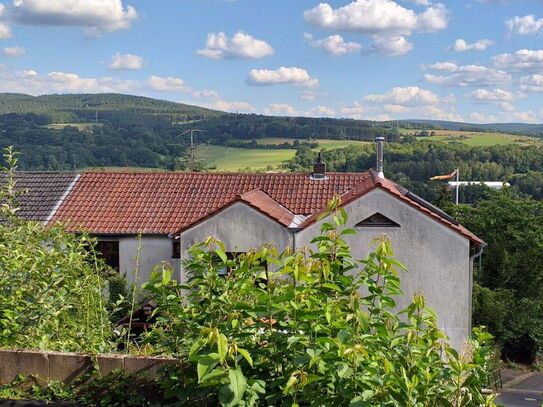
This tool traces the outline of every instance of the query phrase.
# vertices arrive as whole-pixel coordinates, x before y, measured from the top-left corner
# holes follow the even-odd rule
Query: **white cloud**
[[[450,51],[462,52],[467,51],[481,51],[485,50],[489,47],[495,43],[491,40],[487,39],[483,39],[471,44],[467,43],[464,39],[457,39],[453,45],[449,47]]]
[[[453,111],[446,111],[438,107],[429,105],[427,106],[422,106],[419,110],[418,114],[420,117],[427,118],[442,120],[453,121],[464,121],[463,117]]]
[[[329,3],[321,3],[317,6],[304,12],[304,18],[307,23],[315,27],[333,30],[356,32],[369,35],[384,34],[409,35],[414,31],[433,31],[447,28],[447,12],[443,5],[438,4],[428,8],[423,12],[418,14],[411,10],[405,8],[391,0],[357,0],[336,10]]]
[[[456,63],[450,62],[440,62],[428,65],[424,64],[422,67],[423,69],[430,70],[443,71],[454,72],[458,70],[458,66]]]
[[[217,92],[210,90],[195,90],[185,84],[185,83],[181,78],[175,77],[162,77],[153,75],[148,78],[146,83],[149,88],[156,91],[167,92],[178,92],[190,95],[197,98],[204,97],[218,98]]]
[[[392,104],[385,104],[383,107],[385,111],[393,113],[405,113],[410,111],[410,108],[407,107],[402,105]]]
[[[322,3],[311,9],[306,10],[303,14],[305,21],[313,27],[339,31],[354,32],[369,36],[374,40],[367,51],[375,52],[388,56],[402,55],[412,50],[414,46],[405,38],[415,32],[427,32],[440,30],[447,27],[447,10],[441,3],[427,7],[425,11],[418,13],[406,8],[391,0],[356,0],[345,6],[335,9],[328,3]],[[418,4],[430,4],[425,0],[418,0]]]
[[[534,50],[522,49],[512,53],[505,53],[494,56],[493,61],[496,67],[512,72],[529,72],[540,73],[543,69],[543,50]]]
[[[25,48],[17,46],[13,46],[15,47],[6,47],[2,49],[2,55],[6,57],[15,58],[25,56],[26,52]]]
[[[35,70],[15,71],[9,71],[5,69],[0,69],[0,88],[5,92],[24,93],[34,95],[50,93],[87,93],[110,92],[130,92],[137,88],[137,83],[132,81],[120,80],[106,77],[96,78],[83,78],[74,73],[54,72],[44,75],[40,75]]]
[[[430,0],[406,0],[406,1],[417,4],[417,5],[428,6],[432,4]]]
[[[468,117],[469,117],[470,121],[472,121],[478,123],[493,123],[497,122],[497,120],[496,116],[492,115],[487,115],[483,113],[479,112],[471,112]]]
[[[310,101],[316,100],[318,97],[323,95],[322,93],[318,93],[310,90],[306,90],[301,92],[300,91],[299,97],[301,100]]]
[[[145,59],[140,56],[132,54],[120,54],[118,51],[111,59],[109,64],[107,65],[110,70],[122,71],[120,70],[141,70],[146,63]]]
[[[426,66],[426,69],[444,70],[452,73],[448,76],[428,74],[424,74],[424,78],[427,82],[446,86],[457,86],[461,87],[472,86],[483,87],[490,86],[494,86],[511,83],[512,78],[510,74],[503,71],[490,68],[480,65],[468,65],[460,66],[450,63],[440,63]]]
[[[367,95],[365,98],[366,101],[374,103],[386,103],[398,105],[416,105],[437,104],[441,102],[439,96],[432,92],[415,86],[409,87],[396,87],[392,89],[384,94]]]
[[[543,92],[543,74],[534,74],[532,75],[524,76],[519,79],[520,87],[523,90],[529,92]]]
[[[472,92],[469,96],[475,99],[481,101],[495,102],[500,101],[511,101],[520,99],[526,96],[521,92],[512,92],[505,90],[497,88],[492,90],[482,89],[478,89]]]
[[[308,42],[312,47],[324,49],[329,55],[338,56],[348,53],[356,52],[361,50],[362,46],[358,43],[354,42],[345,42],[342,36],[337,34],[329,36],[323,39],[315,40],[311,34],[304,34],[304,36]]]
[[[343,117],[347,117],[355,119],[362,119],[364,114],[366,114],[369,110],[369,108],[361,104],[357,101],[356,101],[350,106],[342,106],[340,109],[340,113]]]
[[[305,115],[312,117],[334,117],[336,114],[335,110],[332,109],[328,107],[320,105],[318,105],[305,112]]]
[[[12,38],[12,35],[10,27],[6,24],[2,22],[0,22],[0,39],[8,39]]]
[[[541,32],[543,28],[543,18],[536,19],[534,15],[527,15],[522,17],[516,16],[509,20],[507,20],[505,24],[510,34],[523,35],[535,35]]]
[[[374,41],[370,46],[370,50],[379,54],[387,56],[398,56],[403,55],[409,52],[413,49],[413,44],[408,41],[405,36],[398,35],[400,36],[373,36]]]
[[[7,6],[4,12],[6,18],[19,24],[49,26],[70,26],[83,27],[90,35],[130,28],[132,21],[139,17],[134,7],[123,5],[122,0],[14,0],[12,4]]]
[[[206,107],[212,109],[221,111],[234,112],[253,112],[256,110],[253,106],[246,102],[238,101],[217,100],[212,102],[204,104],[199,106]]]
[[[319,87],[319,81],[317,78],[311,77],[305,69],[294,67],[281,67],[275,70],[261,69],[254,69],[250,71],[246,81],[249,85],[260,86],[280,84],[294,84],[295,86],[309,88],[315,88]]]
[[[266,57],[274,54],[274,50],[267,42],[253,38],[252,36],[241,31],[239,31],[230,38],[224,32],[214,33],[209,33],[207,37],[206,48],[197,51],[198,54],[207,58],[216,59],[231,59],[236,58],[257,59]]]
[[[263,109],[263,113],[269,115],[295,116],[300,114],[294,107],[288,104],[284,103],[271,103],[267,108]]]

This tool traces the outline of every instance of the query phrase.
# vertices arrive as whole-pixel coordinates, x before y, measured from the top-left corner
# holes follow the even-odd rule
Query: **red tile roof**
[[[261,197],[255,200],[255,195],[242,195],[258,188],[280,205],[294,214],[309,215],[323,208],[332,197],[344,194],[368,177],[368,173],[330,173],[327,180],[311,180],[307,174],[247,174],[225,173],[187,173],[165,172],[134,173],[110,172],[88,172],[82,174],[78,182],[57,212],[52,221],[72,222],[74,231],[84,229],[97,234],[122,234],[133,233],[166,234],[173,233],[192,224],[236,199],[241,195],[248,201],[253,201],[253,206],[267,206]]]
[[[425,203],[391,181],[379,178],[374,171],[360,173],[327,173],[326,180],[313,180],[306,174],[258,174],[153,172],[149,173],[95,172],[84,173],[56,213],[53,221],[72,222],[72,230],[85,230],[97,234],[172,234],[186,229],[231,205],[236,202],[243,201],[285,226],[289,226],[298,214],[309,217],[300,225],[301,229],[311,224],[326,210],[327,203],[335,196],[341,196],[342,203],[346,204],[375,188],[380,188],[468,238],[476,244],[482,244],[482,240],[429,204]]]

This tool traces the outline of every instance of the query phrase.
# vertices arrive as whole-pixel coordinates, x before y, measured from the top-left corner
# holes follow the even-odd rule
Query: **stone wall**
[[[36,376],[45,380],[55,380],[67,383],[71,382],[88,372],[92,371],[94,364],[98,369],[98,374],[104,376],[118,369],[122,370],[127,374],[133,374],[140,373],[153,378],[159,368],[167,365],[180,364],[179,360],[171,358],[109,354],[92,355],[56,352],[27,350],[0,349],[0,384],[11,383],[17,375]]]

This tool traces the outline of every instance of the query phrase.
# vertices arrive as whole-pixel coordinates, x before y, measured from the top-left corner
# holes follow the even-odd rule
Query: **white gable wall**
[[[399,308],[406,307],[415,293],[420,292],[425,296],[427,305],[438,314],[440,327],[450,336],[452,344],[458,349],[469,334],[471,318],[470,314],[471,286],[469,257],[470,243],[467,238],[381,189],[376,189],[343,207],[348,214],[348,227],[358,230],[358,235],[347,235],[345,240],[350,245],[354,259],[362,259],[373,250],[372,240],[385,233],[390,237],[396,260],[405,265],[409,271],[400,275],[402,288],[406,296],[396,299]],[[354,225],[377,212],[401,225],[397,228],[387,227],[381,228],[373,227],[355,228]],[[310,240],[319,233],[321,223],[330,220],[325,219],[296,234],[296,247],[311,246]]]
[[[137,280],[141,283],[148,281],[153,268],[163,262],[167,262],[179,268],[179,260],[171,258],[172,254],[172,240],[166,235],[161,236],[143,235],[140,240],[137,236],[119,236],[97,236],[98,240],[103,241],[119,241],[119,270],[120,274],[126,277],[129,282],[136,282],[136,269],[137,271]],[[139,257],[138,254],[138,249],[141,245]],[[138,264],[138,256],[139,258],[139,267]]]
[[[188,258],[188,250],[192,245],[205,241],[208,237],[212,236],[223,242],[228,252],[246,252],[259,247],[266,243],[273,243],[280,253],[288,247],[292,247],[292,234],[288,229],[245,203],[237,202],[182,233],[180,237],[182,259]],[[187,277],[182,275],[181,282]]]

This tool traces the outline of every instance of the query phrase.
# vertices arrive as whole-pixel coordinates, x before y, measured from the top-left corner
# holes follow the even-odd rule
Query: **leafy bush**
[[[455,216],[467,227],[488,243],[482,257],[482,268],[475,273],[475,282],[482,287],[475,290],[474,307],[474,322],[486,325],[496,338],[496,342],[503,347],[503,355],[516,361],[531,363],[543,354],[543,202],[517,196],[508,189],[497,192],[492,192],[488,199],[482,200],[474,207],[463,205],[455,208]]]
[[[155,271],[145,287],[154,294],[159,316],[157,326],[146,339],[158,353],[170,353],[194,365],[192,373],[172,378],[170,395],[176,393],[188,404],[208,405],[239,406],[280,405],[292,406],[491,406],[493,398],[480,394],[486,380],[485,368],[490,350],[483,344],[490,336],[479,329],[464,354],[460,355],[446,343],[446,336],[438,329],[435,315],[425,307],[424,297],[416,294],[410,306],[396,313],[394,296],[401,295],[399,273],[404,268],[392,258],[392,250],[386,236],[378,240],[376,250],[363,261],[354,261],[342,237],[355,232],[348,229],[339,231],[347,219],[344,210],[336,211],[339,201],[335,200],[329,207],[335,223],[324,223],[321,235],[312,240],[319,248],[315,251],[306,249],[278,254],[270,245],[230,260],[221,242],[211,239],[192,248],[192,259],[186,266],[190,276],[187,286],[181,285],[171,279],[172,271],[167,268]],[[205,396],[186,400],[195,385],[206,390]],[[227,276],[221,275],[218,270],[230,270]],[[265,264],[274,266],[275,271],[266,270]]]
[[[8,163],[6,182],[0,189],[0,347],[36,348],[53,350],[98,352],[107,349],[111,330],[102,294],[104,284],[102,263],[97,259],[93,249],[94,241],[87,235],[68,234],[61,225],[46,226],[38,222],[28,222],[17,218],[15,181],[13,177],[17,162],[16,157],[9,148],[5,156]]]

